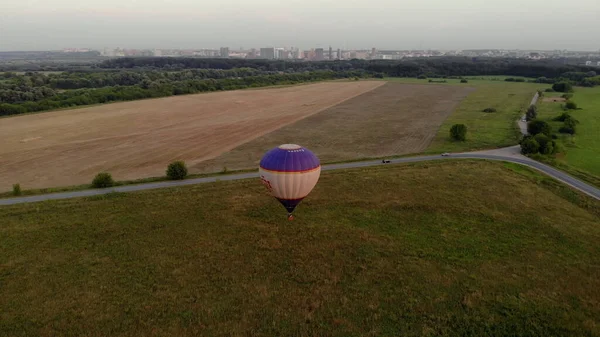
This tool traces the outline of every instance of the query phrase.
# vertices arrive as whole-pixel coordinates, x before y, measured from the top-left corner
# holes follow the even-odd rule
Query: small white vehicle
[[[446,152],[444,153],[442,153],[441,156],[449,156],[450,154]]]

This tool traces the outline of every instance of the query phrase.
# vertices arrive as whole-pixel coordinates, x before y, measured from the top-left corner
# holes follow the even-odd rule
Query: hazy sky
[[[425,48],[438,49],[496,48],[595,50],[600,49],[600,0],[346,0],[161,0],[0,0],[0,50],[44,50],[70,47],[187,48],[250,47],[273,46],[277,47],[296,46],[303,48],[319,47],[348,48],[409,49]]]

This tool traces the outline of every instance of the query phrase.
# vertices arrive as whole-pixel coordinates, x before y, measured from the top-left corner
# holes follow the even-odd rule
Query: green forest
[[[566,65],[556,61],[532,61],[516,59],[477,59],[452,57],[391,61],[343,60],[314,62],[271,60],[215,59],[159,57],[138,57],[101,60],[83,67],[68,64],[50,65],[39,68],[35,71],[16,71],[9,66],[0,67],[0,115],[11,115],[120,101],[126,101],[207,92],[292,84],[327,80],[396,77],[441,78],[460,78],[464,76],[502,75],[518,77],[505,80],[521,82],[527,78],[531,82],[548,84],[561,83],[591,87],[600,85],[600,78],[592,67]]]

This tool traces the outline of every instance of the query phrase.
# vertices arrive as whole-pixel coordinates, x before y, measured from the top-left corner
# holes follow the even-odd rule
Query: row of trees
[[[573,85],[588,87],[592,87],[600,85],[600,76],[597,75],[595,71],[590,71],[586,73],[580,72],[569,72],[555,78],[540,77],[534,80],[527,80],[524,78],[515,78],[509,77],[504,80],[508,82],[524,82],[548,84],[553,84],[552,89],[547,90],[551,92],[572,92]],[[573,75],[577,73],[577,76]]]
[[[538,133],[534,135],[528,135],[523,138],[521,142],[521,152],[524,154],[535,154],[540,153],[545,155],[549,155],[554,154],[558,151],[558,147],[556,141],[551,138],[544,133]]]
[[[145,82],[162,81],[177,81],[201,79],[215,79],[247,77],[270,74],[275,72],[267,72],[249,68],[237,68],[228,70],[210,69],[193,69],[173,72],[162,70],[145,70],[141,71],[125,70],[97,71],[78,71],[46,74],[35,72],[28,72],[23,75],[19,75],[11,72],[0,73],[0,80],[4,79],[0,84],[0,88],[9,89],[13,89],[23,87],[46,87],[54,89],[66,89],[97,88],[120,85],[124,86],[137,85]]]
[[[555,139],[559,137],[554,135],[551,125],[545,121],[537,119],[537,106],[531,105],[528,109],[526,115],[528,122],[527,130],[529,134],[520,141],[522,154],[539,154],[549,155],[554,154],[559,150]],[[572,135],[576,133],[576,127],[579,121],[572,116],[568,111],[577,109],[577,104],[571,100],[573,94],[567,93],[561,96],[567,100],[563,108],[565,111],[559,116],[552,119],[554,121],[559,121],[564,123],[559,129],[558,132]],[[572,86],[567,83],[556,83],[553,87],[554,90],[564,92],[573,92]],[[538,92],[541,98],[542,93]]]
[[[117,58],[103,61],[95,60],[84,63],[60,63],[43,67],[36,66],[35,71],[66,71],[87,69],[92,71],[111,70],[158,70],[175,71],[193,69],[230,70],[244,68],[250,68],[258,71],[275,72],[295,72],[325,70],[339,71],[362,70],[393,77],[415,77],[422,75],[432,78],[441,77],[477,76],[512,76],[536,78],[542,83],[561,77],[577,82],[590,78],[588,74],[597,68],[587,66],[564,64],[559,60],[541,60],[536,61],[512,58],[489,58],[451,57],[440,57],[393,60],[345,60],[310,62],[299,60],[225,59],[212,59],[185,57],[131,57]],[[14,66],[0,65],[0,71],[24,70]]]
[[[355,77],[407,76],[424,78],[445,76],[467,82],[462,76],[473,75],[502,74],[529,75],[533,72],[544,76],[535,81],[553,82],[553,90],[567,92],[572,91],[572,85],[595,79],[594,72],[581,67],[539,62],[533,63],[521,60],[505,59],[501,62],[497,59],[442,58],[418,59],[407,61],[370,61],[360,60],[313,62],[225,59],[173,58],[151,58],[121,58],[104,61],[85,71],[72,71],[48,74],[33,72],[22,74],[11,72],[0,73],[0,115],[4,115],[116,101],[122,101],[219,90],[226,90],[329,79]]]
[[[559,132],[562,133],[570,134],[572,135],[576,133],[576,127],[578,123],[579,125],[579,121],[573,117],[570,113],[566,112],[564,112],[559,116],[553,119],[555,121],[559,121],[563,122],[563,126],[559,127]]]
[[[416,77],[420,75],[431,77],[499,75],[539,78],[537,77],[556,78],[566,73],[584,73],[595,70],[591,67],[572,65],[566,65],[554,60],[535,61],[512,58],[480,58],[458,57],[441,57],[395,60],[347,60],[312,62],[307,62],[292,60],[229,59],[170,58],[166,57],[145,57],[143,58],[125,58],[113,59],[102,62],[97,67],[111,69],[130,69],[143,68],[166,69],[191,69],[195,68],[230,69],[245,67],[264,70],[277,71],[332,70],[336,71],[341,70],[361,69],[395,77]]]
[[[21,86],[7,89],[0,88],[0,103],[18,103],[32,101],[40,101],[57,95],[58,92],[56,90],[46,87],[36,87]]]
[[[574,84],[580,86],[588,87],[592,87],[600,85],[600,76],[597,75],[596,71],[588,71],[586,72],[567,72],[562,74],[557,78],[550,78],[542,77],[538,78],[533,82],[537,83],[552,84],[563,83]],[[556,89],[552,88],[556,91],[561,92],[570,92],[570,90]],[[563,86],[561,84],[561,89]]]
[[[362,71],[346,71],[342,72],[326,71],[309,72],[289,74],[264,75],[234,78],[173,81],[157,81],[130,86],[114,86],[95,89],[83,89],[71,90],[57,93],[53,96],[34,101],[28,101],[17,104],[5,103],[0,103],[0,115],[10,115],[61,108],[120,101],[125,101],[205,92],[241,89],[253,87],[259,87],[336,79],[349,78],[370,77],[369,73]]]
[[[525,115],[528,122],[527,127],[528,135],[524,136],[520,142],[522,154],[535,154],[539,153],[549,155],[556,153],[558,151],[558,147],[556,141],[552,139],[552,128],[547,122],[537,119],[538,115],[538,109],[536,104],[532,104],[528,108]],[[537,94],[538,96],[538,100],[543,97],[543,92],[538,90]]]

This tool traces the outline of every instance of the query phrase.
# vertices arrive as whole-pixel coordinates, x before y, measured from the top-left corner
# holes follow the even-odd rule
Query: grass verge
[[[568,135],[559,135],[558,140],[566,151],[554,160],[547,162],[550,164],[558,167],[600,187],[600,87],[590,88],[576,87],[572,99],[580,108],[576,110],[571,110],[568,112],[580,122],[577,126],[576,134],[572,136]],[[565,111],[560,106],[565,103],[542,101],[539,105],[538,114],[538,118],[548,121],[556,134],[563,123],[551,120],[558,116]],[[561,95],[561,93],[552,93],[552,96],[556,96]]]
[[[91,183],[79,185],[49,188],[23,190],[19,197],[44,194],[65,192],[82,191],[80,190],[94,189]],[[165,176],[161,176],[159,177],[153,177],[137,179],[133,180],[115,181],[113,187],[129,185],[134,185],[165,181],[170,180]],[[252,172],[258,171],[255,169],[248,169],[246,170],[237,170],[197,174],[190,174],[185,178],[186,180],[190,179],[228,175]],[[13,192],[0,192],[0,198],[8,198],[15,197]]]
[[[295,222],[287,222],[284,210],[257,181],[248,180],[4,207],[0,208],[0,308],[0,331],[12,336],[49,335],[126,336],[144,335],[363,336],[368,334],[380,336],[551,335],[596,335],[600,333],[600,218],[589,209],[600,209],[600,203],[559,184],[553,185],[532,170],[508,164],[463,160],[324,172],[317,187],[298,208]]]

